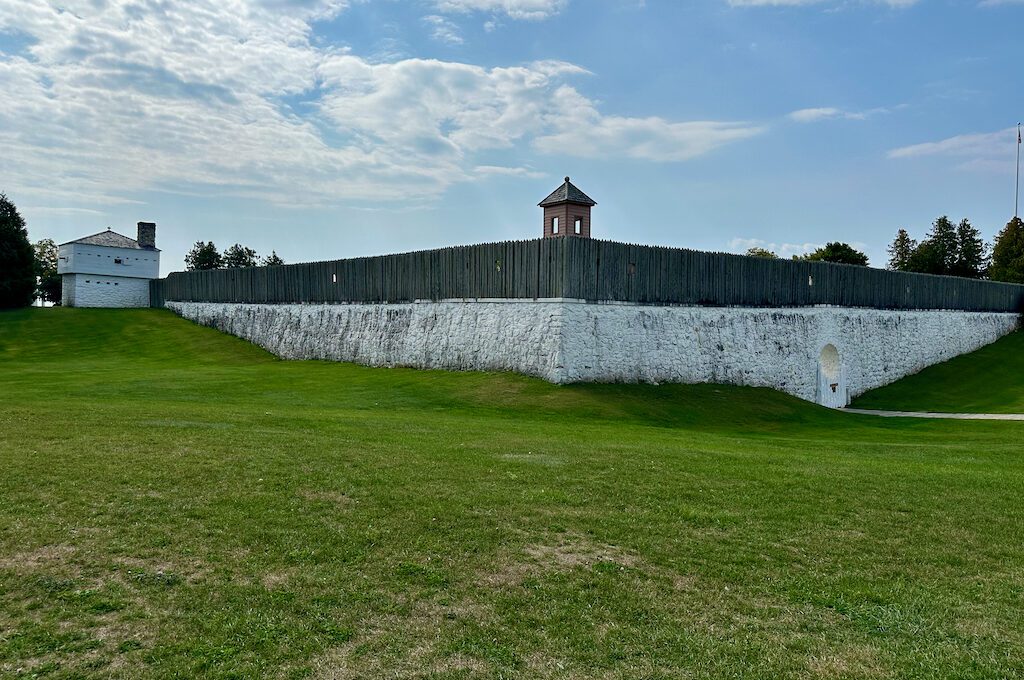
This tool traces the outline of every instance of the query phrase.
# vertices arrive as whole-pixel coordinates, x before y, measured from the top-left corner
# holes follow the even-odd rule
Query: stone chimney
[[[137,222],[137,242],[141,248],[150,249],[155,249],[155,241],[156,223],[152,222]]]

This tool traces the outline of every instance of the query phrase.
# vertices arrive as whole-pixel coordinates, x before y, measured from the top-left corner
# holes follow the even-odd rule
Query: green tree
[[[187,270],[210,270],[222,268],[224,265],[223,259],[213,242],[207,242],[197,241],[189,252],[185,257],[185,262]]]
[[[917,246],[916,241],[911,238],[906,230],[901,228],[899,229],[893,242],[888,249],[889,258],[888,267],[890,270],[907,271],[912,256]]]
[[[1018,217],[1013,217],[997,235],[993,249],[989,276],[992,280],[1016,283],[1024,283],[1024,222]]]
[[[946,274],[943,254],[937,244],[929,239],[925,239],[916,246],[909,259],[906,271],[918,273],[942,274]]]
[[[802,259],[808,261],[820,261],[865,266],[869,263],[868,256],[864,253],[855,249],[848,244],[840,242],[829,242],[824,246],[802,256],[793,259]]]
[[[956,226],[951,222],[947,216],[941,216],[934,221],[930,230],[925,239],[930,245],[927,262],[931,270],[927,273],[950,275],[954,273],[956,267],[958,248],[958,243]]]
[[[23,219],[15,206],[4,194],[0,193],[0,308],[14,308],[27,306],[32,303],[36,286],[35,265],[34,254]]]
[[[57,305],[61,304],[62,296],[62,276],[57,272],[58,258],[58,248],[52,239],[43,239],[34,244],[35,275],[38,279],[36,294],[38,298]]]
[[[279,266],[285,264],[284,260],[277,255],[275,250],[270,255],[264,256],[261,262],[262,266]]]
[[[760,257],[773,259],[777,259],[778,255],[774,251],[759,247],[750,247],[744,255],[754,257]]]
[[[257,254],[255,250],[245,247],[237,243],[224,251],[223,256],[223,263],[226,268],[237,268],[257,266],[258,262]]]
[[[957,253],[956,260],[951,273],[955,276],[978,279],[986,276],[989,260],[988,248],[983,239],[979,230],[972,225],[965,217],[958,225],[956,230],[957,244]]]

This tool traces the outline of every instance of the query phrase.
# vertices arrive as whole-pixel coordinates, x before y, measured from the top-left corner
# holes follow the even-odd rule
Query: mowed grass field
[[[318,362],[282,362],[243,342],[159,311],[52,309],[0,313],[0,677],[563,678],[1009,678],[1024,674],[1024,423],[884,419],[829,411],[768,390],[714,386],[553,385],[516,375],[376,369]]]

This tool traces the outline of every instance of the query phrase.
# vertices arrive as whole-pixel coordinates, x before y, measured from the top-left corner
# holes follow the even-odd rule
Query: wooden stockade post
[[[569,298],[594,302],[615,301],[651,304],[763,307],[797,307],[823,305],[885,309],[937,309],[996,312],[1024,312],[1024,285],[892,271],[850,265],[765,258],[568,237],[490,243],[378,256],[265,267],[179,272],[151,282],[151,306],[162,307],[168,301],[259,303],[396,303],[420,300]]]

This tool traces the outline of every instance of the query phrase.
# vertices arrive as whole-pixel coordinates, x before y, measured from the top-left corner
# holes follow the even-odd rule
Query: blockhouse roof
[[[578,188],[570,182],[570,178],[566,176],[563,184],[554,191],[546,198],[538,204],[541,208],[562,203],[572,203],[590,206],[596,205],[596,203]]]
[[[108,229],[108,230],[67,242],[59,245],[65,245],[75,243],[102,246],[135,249],[160,250],[155,248],[149,249],[141,247],[136,240]]]

